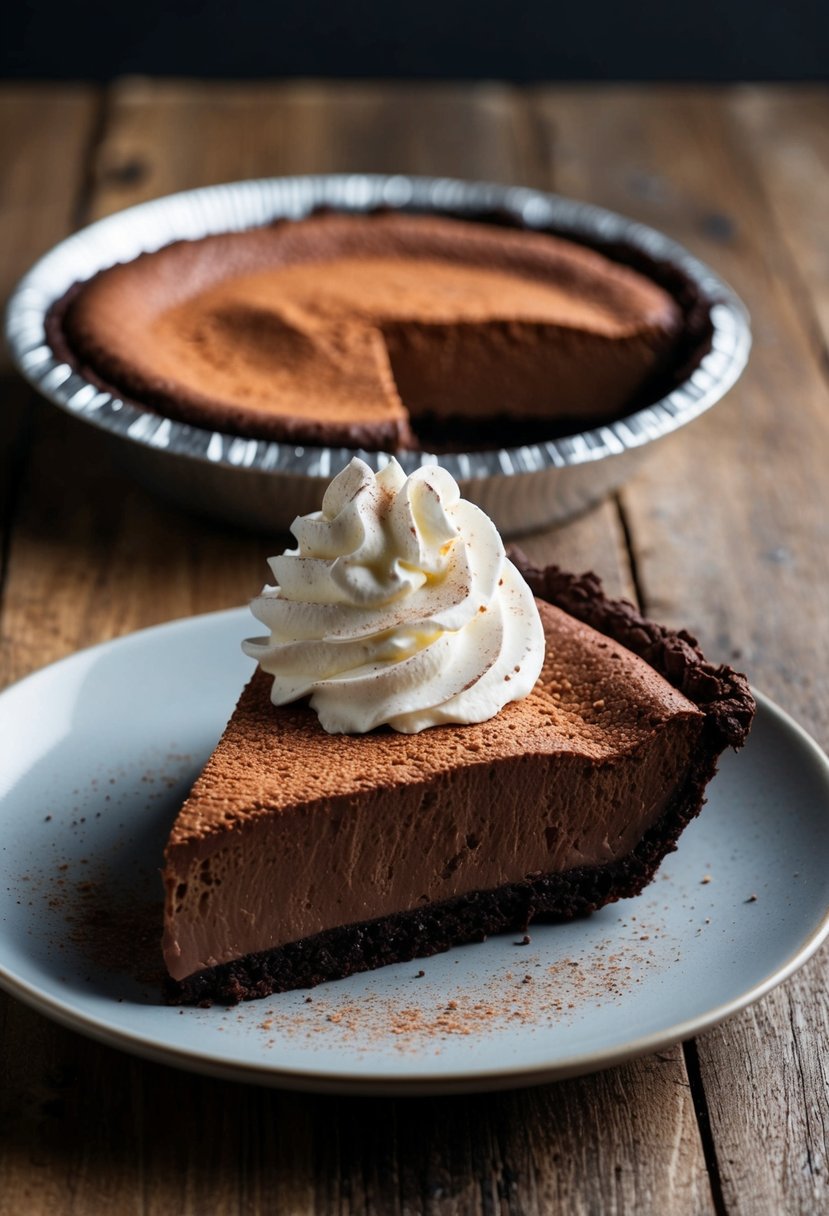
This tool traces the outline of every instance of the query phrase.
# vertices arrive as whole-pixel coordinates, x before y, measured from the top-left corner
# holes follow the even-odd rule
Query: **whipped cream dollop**
[[[255,616],[269,629],[269,636],[247,640],[242,646],[273,678],[272,701],[279,706],[308,695],[324,729],[330,733],[365,733],[383,724],[410,734],[438,724],[482,722],[496,715],[506,703],[526,697],[537,680],[544,658],[544,633],[532,592],[505,553],[499,533],[484,511],[462,498],[453,477],[439,466],[422,467],[407,477],[394,459],[378,473],[356,457],[327,487],[321,511],[297,518],[291,528],[299,546],[269,560],[277,586],[266,586],[250,605]]]

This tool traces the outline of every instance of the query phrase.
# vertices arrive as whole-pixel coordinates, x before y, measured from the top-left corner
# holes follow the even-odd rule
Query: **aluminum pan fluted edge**
[[[550,228],[588,243],[623,243],[654,259],[674,263],[692,280],[709,303],[713,334],[711,347],[687,379],[661,400],[612,423],[561,438],[514,448],[441,455],[440,461],[461,483],[565,469],[630,454],[679,428],[712,406],[734,384],[746,363],[751,342],[747,312],[733,291],[708,267],[663,233],[600,208],[532,189],[441,178],[354,174],[262,179],[196,189],[141,204],[94,223],[58,244],[23,277],[8,303],[6,333],[14,363],[33,386],[56,405],[133,444],[234,471],[328,479],[354,455],[354,449],[307,447],[228,435],[165,418],[98,388],[57,357],[46,339],[44,321],[49,308],[72,285],[117,262],[126,261],[175,241],[252,227],[280,218],[298,219],[321,207],[360,212],[382,207],[460,214],[502,211],[530,229]],[[404,452],[398,457],[407,471],[436,459],[427,452]],[[358,452],[376,469],[389,460],[387,452]]]

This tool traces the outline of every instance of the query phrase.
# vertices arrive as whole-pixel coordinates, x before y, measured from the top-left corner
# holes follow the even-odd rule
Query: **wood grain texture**
[[[96,120],[97,96],[92,88],[16,86],[0,90],[0,298],[3,308],[10,292],[32,261],[71,229],[74,212],[83,191],[86,153]],[[22,470],[27,462],[30,432],[31,397],[12,369],[4,344],[0,344],[0,571],[0,590],[2,594],[9,543],[9,523]]]
[[[668,443],[621,494],[645,605],[657,618],[691,628],[711,656],[744,665],[758,686],[771,694],[826,745],[829,741],[829,709],[821,676],[829,667],[829,488],[829,396],[815,319],[822,316],[817,200],[828,196],[824,135],[816,132],[820,99],[783,95],[778,126],[777,91],[726,91],[704,96],[688,90],[664,90],[645,99],[638,90],[556,91],[539,97],[540,112],[557,145],[565,188],[664,228],[717,268],[743,296],[753,316],[755,344],[749,371],[725,403]],[[699,1044],[699,1061],[726,1207],[729,1212],[815,1212],[829,1208],[826,1162],[829,1100],[825,1054],[829,957],[825,949],[811,965],[756,1007],[705,1037]],[[796,187],[786,172],[792,158],[809,162]],[[793,120],[806,108],[812,123]]]
[[[0,91],[0,148],[3,170],[0,182],[0,296],[4,300],[31,262],[71,229],[74,215],[84,189],[87,153],[97,117],[98,92],[87,86],[6,85]]]
[[[750,149],[756,172],[773,218],[776,234],[789,253],[791,265],[786,277],[792,290],[798,293],[798,314],[812,333],[825,368],[829,369],[829,240],[827,236],[827,183],[829,179],[829,97],[825,88],[803,86],[782,91],[745,87],[729,98],[729,111],[734,127]]]
[[[711,1211],[708,1178],[693,1149],[696,1126],[686,1087],[677,1081],[674,1055],[658,1056],[592,1077],[532,1091],[489,1097],[411,1100],[319,1098],[216,1082],[139,1061],[60,1032],[22,1009],[18,1040],[32,1053],[7,1069],[0,1115],[3,1137],[0,1213],[146,1213],[150,1216],[271,1213],[300,1216],[334,1212],[442,1216],[625,1213],[707,1213]],[[663,1119],[661,1136],[652,1134],[657,1117]]]
[[[93,167],[97,186],[91,214],[96,216],[166,192],[174,180],[176,189],[278,173],[345,172],[411,172],[513,181],[512,168],[521,163],[520,181],[536,185],[544,181],[546,167],[523,109],[503,86],[317,84],[309,83],[242,85],[155,82],[136,79],[123,81],[114,88],[109,121]]]

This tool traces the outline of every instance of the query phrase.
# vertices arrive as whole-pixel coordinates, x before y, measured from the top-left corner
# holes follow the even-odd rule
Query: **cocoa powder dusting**
[[[92,878],[74,879],[68,875],[69,866],[65,862],[57,867],[58,874],[49,882],[46,874],[40,883],[47,905],[59,917],[54,932],[60,950],[69,942],[92,968],[129,976],[144,985],[151,985],[160,992],[163,972],[160,950],[160,934],[163,906],[161,900],[149,900],[128,892],[119,891],[104,873]],[[85,858],[77,864],[89,864]]]
[[[413,982],[428,976],[428,962],[390,996],[364,991],[358,1000],[339,998],[337,984],[319,987],[312,1002],[306,995],[298,1007],[294,1002],[280,1009],[281,998],[272,998],[264,1018],[252,1003],[222,1013],[244,1029],[254,1026],[265,1033],[266,1047],[297,1040],[328,1046],[335,1040],[355,1054],[391,1044],[397,1052],[441,1051],[443,1044],[457,1038],[495,1034],[513,1025],[533,1032],[578,1018],[586,1006],[616,1005],[641,980],[644,973],[659,965],[653,950],[637,944],[664,935],[660,924],[629,924],[620,920],[631,936],[620,950],[618,939],[606,938],[580,957],[548,962],[539,954],[524,955],[521,975],[504,969],[474,983],[451,983],[451,996],[445,995],[446,982],[439,984],[440,991],[421,997],[422,985]],[[649,928],[648,934],[639,934],[642,927]]]
[[[49,914],[38,919],[38,928],[70,973],[118,1000],[137,999],[160,1003],[164,970],[160,946],[163,909],[159,871],[164,840],[182,789],[188,784],[193,758],[187,752],[165,751],[154,764],[142,764],[138,771],[103,767],[98,775],[91,775],[87,788],[73,790],[72,802],[43,815],[44,837],[38,844],[39,863],[31,866],[31,904],[45,906]],[[130,979],[143,989],[140,995],[130,988]]]
[[[106,882],[87,881],[75,884],[74,910],[65,917],[70,926],[68,936],[75,946],[97,967],[129,975],[140,983],[155,985],[160,991],[163,975],[160,948],[160,930],[164,905],[160,900],[125,903],[110,890]]]

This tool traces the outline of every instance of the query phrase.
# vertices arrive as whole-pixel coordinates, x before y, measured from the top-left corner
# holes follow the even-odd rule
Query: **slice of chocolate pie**
[[[643,619],[629,603],[606,599],[596,578],[511,564],[495,549],[476,508],[431,498],[446,486],[421,469],[420,497],[381,474],[374,487],[362,472],[341,486],[336,507],[294,524],[301,547],[272,563],[285,582],[264,592],[253,611],[270,626],[270,637],[251,644],[261,663],[173,827],[165,856],[164,955],[169,972],[168,997],[175,1002],[235,1002],[429,954],[503,930],[523,931],[533,919],[569,919],[641,891],[699,808],[723,748],[744,743],[755,707],[743,675],[707,663],[692,639]],[[421,544],[421,573],[434,557],[439,566],[420,581],[411,549],[400,556],[404,518],[414,519]],[[368,631],[365,605],[374,598],[379,630]],[[480,674],[467,683],[469,656],[479,658]],[[447,643],[438,663],[428,665],[437,642]],[[377,581],[403,579],[392,596]],[[534,592],[538,618],[524,619]],[[465,541],[444,539],[453,526]]]
[[[442,217],[385,213],[372,215],[325,214],[253,230],[179,242],[111,268],[76,286],[53,308],[46,325],[51,342],[63,356],[99,384],[168,415],[197,425],[260,438],[394,450],[418,445],[415,432],[424,427],[433,435],[462,430],[471,446],[477,433],[514,439],[517,427],[577,427],[620,415],[637,400],[671,355],[681,324],[680,310],[667,292],[643,275],[578,245],[549,235]]]

